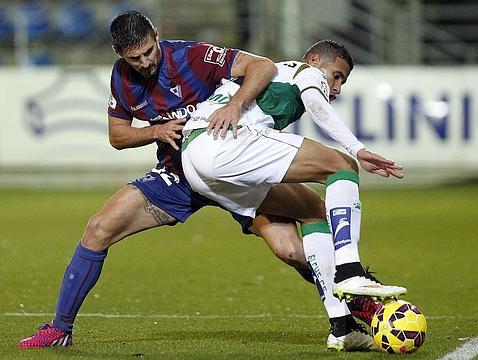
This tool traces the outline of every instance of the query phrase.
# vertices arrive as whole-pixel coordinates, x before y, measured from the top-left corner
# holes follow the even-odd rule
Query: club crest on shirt
[[[181,87],[180,85],[176,85],[176,86],[170,88],[170,92],[177,96],[178,97],[182,99],[182,92]]]
[[[222,67],[224,65],[227,51],[227,48],[223,48],[211,45],[208,49],[205,54],[204,61],[208,63],[215,64],[216,64]]]

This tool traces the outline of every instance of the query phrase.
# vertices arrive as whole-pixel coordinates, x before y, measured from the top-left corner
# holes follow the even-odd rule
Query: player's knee
[[[115,232],[110,220],[109,220],[100,213],[95,215],[90,219],[88,223],[84,234],[81,240],[82,245],[91,250],[100,251],[107,249],[109,246],[115,242]]]
[[[355,159],[348,155],[341,152],[337,151],[334,156],[330,159],[329,163],[330,169],[330,173],[334,173],[338,171],[351,171],[357,174],[359,173],[359,168],[357,163]]]

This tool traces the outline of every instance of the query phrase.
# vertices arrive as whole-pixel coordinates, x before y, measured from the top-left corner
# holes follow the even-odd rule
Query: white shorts
[[[264,126],[256,127],[244,126],[238,130],[237,140],[233,138],[232,131],[228,131],[225,139],[214,140],[213,136],[204,132],[190,141],[182,151],[182,164],[185,175],[193,190],[219,203],[224,207],[229,210],[245,216],[255,217],[257,209],[263,201],[272,186],[281,182],[305,138],[295,134],[283,133]]]

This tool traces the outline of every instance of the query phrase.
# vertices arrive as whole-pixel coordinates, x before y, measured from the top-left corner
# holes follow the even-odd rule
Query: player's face
[[[158,68],[160,57],[160,52],[156,37],[151,36],[147,36],[141,45],[136,48],[126,51],[122,55],[126,62],[142,75],[145,78],[149,78],[156,74]]]
[[[350,67],[344,59],[337,57],[334,63],[330,62],[324,62],[320,60],[316,62],[311,64],[311,65],[320,69],[326,76],[327,80],[330,90],[329,100],[332,101],[340,94],[342,85],[344,85],[351,71]]]

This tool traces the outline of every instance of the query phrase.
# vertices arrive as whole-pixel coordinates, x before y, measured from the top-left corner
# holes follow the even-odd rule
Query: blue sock
[[[70,263],[65,272],[60,291],[56,309],[56,316],[53,322],[53,326],[66,332],[72,333],[73,328],[73,324],[80,307],[88,293],[95,284],[99,278],[105,258],[107,254],[107,250],[98,252],[90,250],[84,247],[79,243],[75,251]]]

